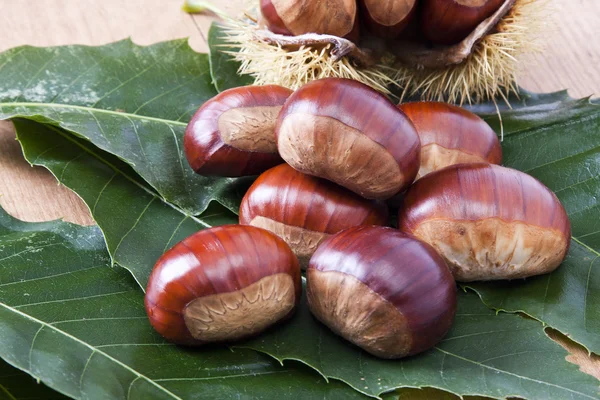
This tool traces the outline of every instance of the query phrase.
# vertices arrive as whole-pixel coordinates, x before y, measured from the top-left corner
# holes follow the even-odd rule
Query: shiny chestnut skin
[[[256,335],[270,326],[291,316],[301,297],[300,270],[297,259],[285,242],[271,232],[251,226],[227,225],[200,231],[178,243],[164,254],[156,263],[148,282],[145,298],[145,306],[150,322],[156,331],[168,340],[177,344],[198,345],[214,342],[228,342]]]
[[[367,200],[348,190],[329,181],[300,173],[285,163],[271,169],[260,175],[247,192],[242,201],[239,214],[240,224],[257,226],[272,231],[286,241],[299,259],[302,269],[306,267],[311,256],[323,240],[344,229],[360,225],[386,225],[390,219],[387,208],[384,204],[371,200]]]
[[[307,297],[310,311],[334,332],[374,355],[383,358],[399,358],[416,354],[431,348],[443,338],[451,327],[456,310],[456,286],[450,271],[443,260],[432,247],[411,236],[392,228],[360,226],[344,230],[325,241],[312,257],[307,272]]]
[[[360,0],[360,8],[363,21],[371,32],[384,39],[392,39],[397,37],[409,24],[416,14],[417,8],[417,0]]]
[[[421,23],[422,31],[425,37],[430,41],[436,44],[449,45],[456,44],[464,39],[482,22],[494,14],[506,0],[422,0]]]
[[[491,164],[461,164],[434,172],[417,181],[406,194],[399,216],[399,229],[417,237],[433,246],[445,259],[457,281],[495,280],[523,278],[550,272],[557,268],[567,254],[571,236],[570,223],[565,210],[555,194],[535,178],[519,171]]]
[[[274,129],[278,113],[292,91],[275,85],[247,86],[226,90],[205,103],[195,114],[186,128],[184,139],[185,154],[190,165],[198,174],[210,176],[226,176],[230,177],[256,175],[283,162],[278,154],[274,138]]]
[[[417,177],[419,178],[429,173],[452,165],[464,163],[485,163],[500,164],[502,160],[502,150],[500,142],[496,134],[487,123],[478,116],[462,108],[445,103],[437,102],[413,102],[399,105],[399,107],[414,124],[421,141],[421,166]]]
[[[261,13],[270,31],[280,34],[294,36],[308,33],[327,34],[343,37],[356,41],[359,35],[359,25],[358,8],[356,0],[260,0]]]
[[[280,155],[289,164],[300,172],[330,180],[368,199],[387,199],[406,189],[413,181],[419,169],[420,143],[416,130],[410,120],[385,97],[373,89],[359,82],[346,79],[329,78],[310,82],[295,92],[286,102],[278,118],[276,129],[277,144]]]

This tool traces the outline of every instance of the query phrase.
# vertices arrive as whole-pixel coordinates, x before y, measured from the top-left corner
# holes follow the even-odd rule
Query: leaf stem
[[[225,12],[216,7],[211,3],[207,1],[197,0],[186,0],[182,6],[182,10],[188,13],[201,13],[209,11],[215,14],[221,18],[227,20],[232,18]]]

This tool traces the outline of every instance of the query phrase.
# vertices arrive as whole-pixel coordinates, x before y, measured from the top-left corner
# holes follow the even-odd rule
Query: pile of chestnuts
[[[301,298],[301,270],[306,270],[306,295],[311,313],[334,332],[377,357],[399,358],[425,351],[441,340],[451,327],[456,309],[456,281],[514,279],[547,273],[558,267],[567,253],[570,240],[570,224],[563,206],[549,189],[525,173],[500,166],[502,151],[496,134],[483,120],[466,110],[443,103],[420,102],[395,105],[378,92],[356,81],[330,78],[311,82],[294,92],[275,86],[249,86],[227,90],[201,106],[188,125],[184,140],[185,152],[192,169],[203,175],[238,176],[260,174],[243,198],[237,224],[202,230],[174,246],[157,261],[149,281],[144,303],[152,326],[163,336],[174,343],[190,345],[234,341],[253,336],[291,317]],[[396,228],[386,227],[391,221],[386,201],[403,195]]]

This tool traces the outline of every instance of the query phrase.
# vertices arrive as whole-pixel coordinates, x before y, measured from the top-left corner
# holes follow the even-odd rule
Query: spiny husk
[[[313,80],[329,77],[333,77],[353,79],[364,83],[382,92],[390,94],[388,87],[394,84],[392,77],[396,71],[392,66],[378,65],[369,69],[357,68],[351,60],[346,57],[336,61],[330,54],[330,45],[319,49],[303,46],[296,50],[289,50],[255,38],[254,32],[259,28],[256,24],[233,20],[225,24],[226,40],[239,50],[230,53],[241,63],[239,73],[254,76],[256,85],[275,84],[295,90]]]
[[[516,77],[520,67],[520,58],[525,54],[539,50],[538,34],[547,19],[547,0],[518,0],[510,11],[499,23],[496,30],[477,43],[471,55],[461,64],[437,69],[417,68],[399,64],[393,57],[383,58],[378,65],[367,68],[359,68],[347,57],[337,60],[329,54],[330,47],[318,49],[307,47],[291,50],[259,40],[254,33],[260,28],[252,19],[230,20],[225,29],[228,42],[240,51],[232,52],[241,64],[240,73],[253,75],[256,84],[278,84],[295,90],[311,80],[327,77],[351,78],[364,83],[388,95],[392,92],[400,93],[400,98],[419,97],[424,100],[435,100],[461,104],[478,102],[501,97],[508,103],[508,94],[518,92]]]
[[[498,24],[497,31],[484,37],[475,47],[471,55],[461,64],[435,70],[409,68],[399,65],[392,78],[402,90],[401,98],[419,96],[423,99],[462,104],[467,103],[477,103],[490,99],[501,97],[508,103],[508,95],[518,92],[517,77],[520,67],[520,59],[525,54],[539,51],[541,47],[538,35],[545,20],[544,4],[548,0],[518,0],[510,12]]]

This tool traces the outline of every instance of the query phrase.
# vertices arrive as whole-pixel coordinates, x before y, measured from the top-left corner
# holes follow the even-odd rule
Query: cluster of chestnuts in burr
[[[407,31],[433,44],[440,45],[453,45],[465,39],[478,25],[491,16],[504,4],[506,0],[260,0],[260,9],[266,25],[272,33],[293,36],[311,33],[325,34],[343,37],[356,42],[359,38],[361,29],[372,35],[385,39],[394,39]],[[417,29],[407,29],[412,25]]]
[[[521,172],[500,166],[503,154],[496,134],[481,118],[461,108],[443,103],[419,102],[395,105],[384,96],[357,81],[330,78],[311,82],[295,92],[276,86],[249,86],[227,90],[203,105],[192,118],[184,137],[185,153],[192,168],[201,175],[239,176],[260,174],[242,200],[238,224],[202,230],[174,246],[158,260],[149,280],[145,301],[150,322],[161,335],[178,344],[197,345],[214,342],[229,342],[253,336],[291,317],[302,296],[301,270],[305,269],[307,305],[314,316],[334,332],[377,357],[399,358],[425,351],[441,340],[451,327],[456,309],[456,281],[515,279],[551,272],[561,264],[570,244],[570,225],[565,210],[555,195],[539,181]],[[403,193],[396,228],[389,227],[389,200],[396,201]]]

